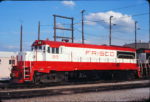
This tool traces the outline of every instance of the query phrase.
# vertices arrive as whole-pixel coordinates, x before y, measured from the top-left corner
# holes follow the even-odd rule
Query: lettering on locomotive
[[[84,54],[88,55],[92,55],[105,56],[114,57],[115,56],[115,52],[109,51],[90,51],[88,50],[84,52],[86,53]]]

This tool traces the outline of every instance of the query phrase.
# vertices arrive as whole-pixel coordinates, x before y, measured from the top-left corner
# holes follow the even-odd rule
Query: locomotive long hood
[[[56,41],[42,40],[37,40],[31,45],[33,46],[48,45],[52,47],[53,47],[57,48],[61,46],[72,47],[87,48],[102,49],[115,50],[126,51],[130,51],[134,52],[137,50],[132,48],[127,47],[117,46],[111,45],[113,46],[103,45],[99,45],[85,44],[75,43],[61,42]]]

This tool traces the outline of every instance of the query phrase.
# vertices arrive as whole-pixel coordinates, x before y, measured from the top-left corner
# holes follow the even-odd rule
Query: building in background
[[[15,52],[1,52],[0,50],[0,81],[9,80],[10,78],[11,69],[14,64],[16,64],[16,59],[17,53]]]
[[[136,49],[142,49],[140,48],[146,49],[150,49],[150,43],[140,42],[138,42],[136,46]],[[135,48],[135,43],[132,43],[128,44],[123,45],[126,47]]]

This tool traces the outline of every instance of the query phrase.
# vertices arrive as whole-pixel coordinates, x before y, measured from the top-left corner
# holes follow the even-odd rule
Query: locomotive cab
[[[38,72],[49,73],[49,70],[44,71],[46,70],[44,69],[50,66],[46,66],[46,61],[52,61],[53,59],[58,60],[59,55],[57,55],[61,52],[60,51],[59,47],[54,47],[46,44],[39,40],[38,40],[34,42],[31,47],[31,51],[24,51],[19,53],[17,57],[17,66],[13,66],[11,75],[11,79],[13,79],[13,82],[22,83],[26,81],[32,81],[33,79],[34,74],[38,71]]]

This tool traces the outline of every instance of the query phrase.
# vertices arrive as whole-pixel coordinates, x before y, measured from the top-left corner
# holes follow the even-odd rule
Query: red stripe
[[[145,50],[145,53],[150,53],[150,50]]]
[[[137,70],[137,72],[139,68],[138,68],[137,64],[129,63],[104,63],[88,62],[56,62],[40,61],[28,62],[30,61],[22,62],[22,61],[18,63],[18,68],[21,70],[15,71],[12,72],[17,76],[20,72],[20,74],[23,73],[22,67],[23,69],[23,64],[24,62],[26,66],[24,67],[30,67],[31,64],[31,72],[30,74],[31,76],[29,80],[32,81],[34,72],[35,71],[46,73],[48,73],[53,70],[56,71],[66,71],[83,70]],[[21,78],[22,79],[15,79],[12,81],[19,83],[23,83],[25,79]]]
[[[104,63],[88,62],[54,62],[42,61],[38,61],[36,62],[32,62],[32,70],[37,70],[41,72],[46,72],[47,74],[50,70],[61,71],[67,71],[82,70],[138,70],[137,64],[131,63]],[[30,67],[30,62],[25,62],[28,67]]]

